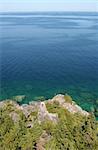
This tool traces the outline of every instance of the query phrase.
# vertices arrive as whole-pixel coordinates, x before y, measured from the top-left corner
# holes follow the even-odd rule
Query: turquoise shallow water
[[[96,13],[50,13],[20,13],[0,14],[0,30],[1,34],[0,39],[1,68],[0,74],[1,80],[1,89],[0,100],[6,99],[18,95],[26,95],[26,98],[21,103],[28,103],[29,101],[36,100],[36,97],[43,96],[48,99],[59,93],[66,93],[70,94],[77,103],[87,110],[90,110],[92,106],[98,107],[96,103],[96,99],[98,99],[98,14]]]

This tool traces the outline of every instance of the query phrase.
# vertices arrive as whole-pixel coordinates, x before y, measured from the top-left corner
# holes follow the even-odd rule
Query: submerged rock
[[[95,103],[96,103],[97,106],[98,104],[98,98]]]
[[[34,100],[37,101],[45,101],[45,97],[43,96],[37,96],[39,97],[34,97]]]
[[[17,96],[13,96],[13,98],[11,98],[17,102],[23,102],[21,101],[27,97],[24,95],[19,95]]]

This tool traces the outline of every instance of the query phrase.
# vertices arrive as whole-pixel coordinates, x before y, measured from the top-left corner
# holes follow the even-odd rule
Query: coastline
[[[96,98],[95,103],[95,107],[93,104],[92,107],[89,108],[89,110],[84,109],[86,108],[81,107],[81,105],[77,104],[78,103],[74,100],[73,100],[71,96],[66,93],[67,94],[58,94],[54,95],[54,96],[53,98],[49,99],[51,98],[46,99],[44,96],[39,96],[34,98],[34,100],[30,100],[27,104],[26,101],[24,104],[25,99],[27,98],[26,95],[20,95],[14,96],[10,99],[6,99],[1,101],[0,103],[3,104],[1,103],[6,103],[6,101],[8,101],[14,103],[14,102],[18,104],[16,105],[20,105],[18,106],[21,107],[21,108],[25,106],[28,106],[32,104],[37,104],[38,103],[39,105],[39,102],[44,102],[44,103],[52,101],[51,102],[56,98],[55,97],[59,97],[58,98],[59,103],[61,103],[60,100],[61,98],[61,101],[64,100],[64,97],[68,97],[69,100],[72,105],[75,105],[76,102],[76,107],[80,107],[81,111],[84,110],[88,112],[94,113],[95,116],[98,121],[98,108],[97,110],[98,101]],[[67,107],[67,104],[65,108],[69,109],[72,107],[68,105]],[[63,106],[63,105],[64,104],[60,105]]]
[[[95,118],[93,114],[84,110],[74,102],[70,96],[66,94],[66,95],[59,94],[50,99],[45,101],[41,101],[35,102],[33,101],[28,104],[24,104],[20,105],[16,102],[12,100],[8,100],[0,102],[0,112],[1,124],[0,129],[1,139],[0,146],[4,149],[11,149],[15,150],[20,147],[21,147],[22,150],[30,149],[31,150],[32,146],[37,150],[48,150],[65,149],[69,148],[75,150],[79,150],[83,148],[87,150],[91,147],[93,149],[97,149],[98,147],[98,135],[97,137],[98,131],[98,122]],[[87,138],[89,139],[84,139]]]

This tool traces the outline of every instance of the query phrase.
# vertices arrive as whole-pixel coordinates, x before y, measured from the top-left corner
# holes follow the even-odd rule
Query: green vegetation
[[[35,150],[36,144],[38,139],[42,133],[42,129],[40,125],[39,125],[37,121],[35,123],[34,121],[34,126],[31,128],[27,128],[27,120],[22,112],[18,112],[20,117],[20,121],[16,123],[14,123],[9,115],[10,111],[7,105],[7,109],[0,109],[0,148],[2,148],[2,150],[26,150],[28,149],[33,150],[33,149]]]
[[[14,104],[9,102],[5,102],[5,106],[1,107],[0,110],[0,150],[40,150],[42,146],[45,150],[98,150],[98,123],[95,118],[93,114],[92,114],[87,117],[88,116],[83,116],[80,114],[72,114],[65,109],[60,106],[58,102],[54,101],[53,103],[46,102],[46,106],[49,113],[57,113],[58,115],[58,121],[59,122],[55,123],[52,121],[48,120],[42,121],[44,122],[39,123],[38,118],[38,111],[36,110],[35,112],[31,112],[27,118],[24,114],[22,110],[18,110],[14,105]],[[12,112],[16,113],[18,116],[18,121],[14,122],[10,115]],[[66,95],[65,98],[68,102],[72,102],[72,101],[71,97]],[[42,138],[46,141],[42,142],[44,140],[40,140],[40,138],[45,131],[46,135],[42,137]],[[32,123],[32,124],[32,126],[28,126],[27,127],[28,123]],[[38,143],[40,143],[40,149],[38,147]],[[32,118],[33,118],[33,122],[32,122]]]
[[[97,150],[98,148],[98,124],[93,115],[92,113],[89,117],[85,117],[79,114],[77,114],[73,115],[63,108],[62,108],[54,102],[54,104],[47,104],[48,111],[54,113],[52,112],[57,112],[59,116],[59,121],[58,123],[52,131],[51,133],[53,138],[49,142],[46,146],[46,150],[47,149],[49,145],[54,146],[50,149],[59,150],[59,149],[66,150]]]

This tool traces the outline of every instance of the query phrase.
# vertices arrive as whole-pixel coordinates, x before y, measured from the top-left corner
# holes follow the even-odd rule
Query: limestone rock
[[[66,109],[70,112],[74,114],[77,113],[79,113],[85,116],[88,116],[90,114],[88,112],[83,110],[81,107],[74,103],[76,102],[72,101],[72,103],[68,102],[66,102],[66,100],[64,96],[65,95],[59,94],[54,97],[53,98],[51,101],[52,102],[56,101],[59,102],[60,106],[65,108]]]
[[[37,108],[35,106],[31,105],[23,105],[21,109],[22,109],[23,113],[24,114],[26,118],[33,112],[35,112]]]
[[[48,112],[46,106],[44,102],[40,102],[38,113],[38,117],[39,123],[40,123],[47,119],[52,121],[56,123],[58,120],[58,115],[57,114],[53,114]]]
[[[14,123],[17,123],[20,119],[19,115],[15,112],[11,112],[9,115],[12,119]]]

